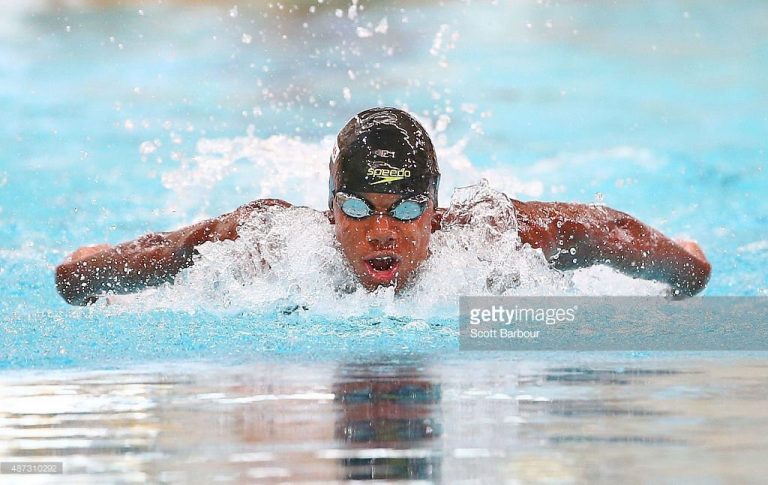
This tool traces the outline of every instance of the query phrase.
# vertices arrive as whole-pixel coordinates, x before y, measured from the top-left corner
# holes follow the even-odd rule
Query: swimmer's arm
[[[526,203],[514,201],[518,219],[521,241],[537,248],[541,248],[548,260],[557,268],[563,270],[582,268],[598,264],[605,264],[633,277],[659,281],[670,284],[676,296],[691,296],[701,291],[709,280],[711,267],[697,243],[686,241],[674,241],[653,228],[622,212],[602,206],[578,204],[531,202]]]
[[[290,207],[289,203],[274,199],[263,199],[243,206],[232,212],[213,219],[206,220],[175,231],[149,234],[138,239],[114,246],[102,245],[78,249],[56,268],[56,285],[59,293],[69,303],[75,305],[86,305],[95,301],[99,296],[109,292],[121,294],[133,292],[170,281],[183,269],[192,265],[197,246],[210,241],[235,240],[238,236],[238,229],[242,221],[250,214],[270,206]]]

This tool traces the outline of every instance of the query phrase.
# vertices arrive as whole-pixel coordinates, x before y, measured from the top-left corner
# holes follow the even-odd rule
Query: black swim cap
[[[338,134],[330,163],[330,180],[329,207],[332,207],[333,196],[338,192],[357,193],[365,192],[401,194],[405,196],[428,195],[437,207],[437,195],[440,176],[433,144],[424,127],[410,115],[404,111],[394,108],[383,107],[369,109],[358,114],[347,123]]]

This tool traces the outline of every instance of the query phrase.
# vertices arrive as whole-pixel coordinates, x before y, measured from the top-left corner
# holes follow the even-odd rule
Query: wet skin
[[[699,246],[693,241],[675,241],[625,213],[602,206],[548,202],[523,202],[512,199],[520,241],[542,251],[554,269],[569,270],[600,264],[606,264],[630,276],[669,283],[675,297],[687,297],[700,292],[709,280],[711,267]],[[82,305],[91,303],[107,292],[129,293],[172,280],[179,271],[194,264],[196,247],[207,242],[238,239],[240,223],[252,214],[275,206],[289,208],[291,204],[277,199],[262,199],[247,204],[230,213],[171,232],[155,233],[116,246],[102,245],[78,249],[56,268],[57,290],[68,303]],[[360,220],[344,215],[335,201],[331,212],[326,214],[333,225],[344,256],[364,287],[370,290],[383,286],[394,286],[399,292],[413,277],[421,263],[428,258],[431,233],[445,227],[471,223],[472,213],[449,213],[442,209],[435,209],[432,202],[419,218],[406,222],[396,220],[385,213],[400,199],[399,195],[362,193],[379,213]]]
[[[351,218],[343,212],[334,200],[331,221],[334,225],[336,238],[339,242],[344,256],[363,286],[370,291],[381,286],[394,286],[399,291],[406,285],[420,265],[429,255],[429,245],[435,211],[431,199],[425,212],[418,218],[411,221],[399,221],[386,213],[392,205],[403,197],[395,194],[363,193],[358,195],[369,201],[378,213],[362,219]]]

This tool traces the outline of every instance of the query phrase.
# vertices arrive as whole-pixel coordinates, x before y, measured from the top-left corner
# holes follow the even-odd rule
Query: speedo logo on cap
[[[389,183],[405,179],[411,176],[411,172],[404,168],[396,168],[386,163],[378,162],[375,167],[370,167],[365,175],[376,180],[369,185],[375,185],[385,183]]]

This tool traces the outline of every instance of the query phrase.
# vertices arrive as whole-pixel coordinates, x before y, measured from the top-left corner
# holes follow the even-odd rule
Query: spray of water
[[[195,264],[179,276],[174,284],[150,290],[138,295],[116,299],[117,311],[157,308],[235,312],[250,310],[261,312],[308,312],[340,318],[353,318],[378,313],[391,317],[424,318],[439,316],[455,317],[459,295],[565,295],[605,294],[608,286],[617,294],[651,294],[661,292],[660,286],[624,278],[611,271],[564,273],[550,269],[541,251],[520,242],[513,203],[509,198],[484,182],[458,189],[453,193],[446,217],[460,213],[468,223],[449,225],[433,235],[430,246],[431,254],[410,286],[399,295],[391,287],[369,292],[360,286],[343,258],[331,226],[322,212],[308,207],[271,208],[244,222],[238,240],[204,244],[199,249],[199,256]]]

